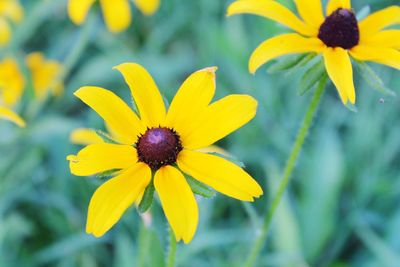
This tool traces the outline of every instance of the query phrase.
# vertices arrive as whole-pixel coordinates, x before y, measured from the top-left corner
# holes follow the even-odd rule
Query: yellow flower
[[[114,33],[123,31],[127,29],[131,22],[131,13],[129,5],[129,0],[100,0],[100,4],[102,9],[106,25],[109,30]],[[79,25],[83,24],[92,5],[94,4],[95,0],[69,0],[68,5],[68,13],[70,18],[75,24]],[[160,0],[133,0],[138,9],[145,15],[151,15],[155,13],[159,7],[160,3]]]
[[[14,122],[22,127],[25,125],[24,121],[16,114],[9,108],[12,107],[19,101],[22,95],[25,85],[25,80],[19,69],[18,64],[14,59],[10,58],[6,58],[0,62],[0,117]]]
[[[400,23],[400,6],[392,6],[376,12],[359,22],[357,20],[351,7],[350,0],[330,0],[326,9],[327,18],[323,15],[321,0],[294,0],[302,20],[285,7],[274,0],[238,0],[230,5],[228,9],[228,15],[247,13],[262,16],[276,21],[297,32],[281,35],[264,41],[253,53],[249,61],[249,69],[252,74],[262,65],[275,58],[288,54],[312,52],[322,54],[327,72],[330,78],[335,85],[344,105],[348,102],[354,104],[356,100],[356,95],[353,82],[353,72],[349,54],[358,61],[374,61],[400,70],[400,30],[390,29],[384,29],[390,26]]]
[[[1,0],[0,3],[0,46],[3,46],[8,43],[11,37],[11,31],[10,26],[8,21],[10,20],[15,23],[19,23],[22,20],[23,16],[23,10],[18,0]]]
[[[83,176],[98,174],[110,170],[120,170],[117,176],[109,180],[97,189],[90,202],[89,207],[86,232],[98,237],[106,233],[120,218],[127,208],[131,206],[154,178],[154,184],[165,213],[178,241],[190,242],[194,235],[198,222],[198,208],[194,195],[183,174],[184,173],[228,196],[245,201],[253,201],[255,197],[262,195],[262,189],[254,179],[238,166],[218,156],[200,152],[196,150],[209,146],[244,125],[255,116],[257,103],[252,97],[245,95],[230,95],[210,104],[215,92],[215,67],[203,69],[190,75],[178,91],[167,112],[161,95],[151,75],[140,65],[133,63],[125,63],[114,68],[121,72],[130,88],[134,100],[140,114],[140,118],[120,98],[110,91],[96,87],[82,87],[74,94],[92,108],[102,117],[119,144],[99,143],[90,145],[81,150],[76,156],[69,156],[71,172],[76,175]]]
[[[79,145],[88,145],[95,144],[104,143],[103,139],[97,134],[95,130],[83,128],[80,128],[75,130],[71,133],[70,138],[71,143]]]
[[[26,63],[29,70],[31,74],[35,96],[39,99],[44,99],[50,91],[54,95],[58,96],[62,93],[64,88],[62,83],[59,78],[62,71],[62,67],[60,63],[54,60],[46,60],[43,55],[39,52],[35,52],[30,54],[26,57]]]

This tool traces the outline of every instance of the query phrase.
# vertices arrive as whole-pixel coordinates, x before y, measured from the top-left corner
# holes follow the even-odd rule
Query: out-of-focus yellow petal
[[[315,29],[306,24],[302,21],[294,14],[290,10],[279,3],[275,1],[267,0],[263,1],[257,0],[239,0],[232,3],[228,8],[227,15],[229,16],[237,14],[252,14],[262,16],[275,21],[288,27],[304,35],[309,36],[316,36],[318,32],[317,29]]]
[[[92,234],[96,237],[102,237],[112,226],[116,224],[126,210],[133,204],[140,194],[149,183],[151,179],[151,170],[146,164],[140,163],[136,163],[136,164],[122,173],[106,182],[97,189],[92,197],[89,205],[86,231],[88,234]]]
[[[198,223],[198,207],[195,198],[191,189],[182,173],[172,166],[166,166],[159,169],[156,173],[154,179],[154,184],[158,194],[165,214],[175,234],[176,240],[178,241],[182,239],[186,244],[191,241],[195,233]]]
[[[363,61],[372,61],[381,64],[389,66],[396,69],[400,69],[400,51],[392,48],[361,45],[358,45],[350,50],[351,56],[358,60]]]
[[[0,118],[8,120],[13,122],[16,124],[21,127],[25,127],[25,123],[23,119],[21,117],[11,110],[4,107],[0,107]]]
[[[14,22],[14,23],[18,23],[22,21],[23,17],[23,9],[19,1],[17,0],[1,0],[0,3],[0,16],[6,17]]]
[[[400,22],[400,6],[391,6],[376,12],[370,15],[363,20],[359,24],[361,42],[364,38],[368,38],[372,34],[376,33],[381,30],[389,26],[399,24]]]
[[[160,0],[134,0],[134,2],[139,10],[145,15],[149,16],[154,14],[158,9],[160,5]]]
[[[347,9],[351,9],[351,1],[349,0],[329,0],[327,7],[326,13],[327,15],[328,16],[335,11],[340,8]]]
[[[128,28],[131,22],[131,12],[128,0],[100,0],[100,2],[104,16],[105,22],[108,29],[112,32],[117,33],[123,31]]]
[[[148,127],[157,127],[164,122],[166,114],[165,104],[156,84],[151,76],[147,71],[147,70],[140,65],[135,63],[125,63],[113,68],[120,71],[130,88],[131,92],[139,111],[142,122]]]
[[[2,101],[2,103],[7,106],[14,106],[20,99],[23,93],[25,86],[25,79],[19,68],[18,63],[15,59],[11,58],[6,58],[2,61],[0,61],[0,105]]]
[[[388,30],[382,31],[370,36],[364,38],[360,43],[360,45],[375,46],[373,47],[389,48],[400,49],[400,30],[396,30],[394,29],[392,30]]]
[[[199,117],[196,121],[196,130],[181,140],[184,148],[197,149],[211,145],[242,126],[248,122],[255,116],[257,107],[257,101],[253,98],[247,95],[230,95],[223,98],[210,105]]]
[[[69,0],[68,5],[68,13],[70,18],[75,24],[79,25],[83,24],[86,19],[88,13],[90,8],[96,0]]]
[[[336,87],[338,91],[343,103],[347,104],[348,99],[353,105],[356,101],[356,97],[355,90],[353,80],[353,72],[351,63],[350,58],[347,51],[342,48],[339,47],[335,48],[328,48],[325,50],[323,55],[326,69],[330,78]]]
[[[4,46],[5,45],[10,41],[11,37],[11,31],[9,26],[6,20],[0,17],[0,46]]]
[[[77,155],[71,155],[66,158],[70,161],[70,169],[73,174],[79,176],[87,176],[96,174],[115,169],[125,169],[131,167],[138,161],[136,149],[132,146],[102,143],[100,144],[93,144],[86,147],[79,151]]]
[[[44,99],[50,92],[54,95],[58,95],[62,93],[63,87],[62,83],[59,78],[62,71],[62,67],[60,63],[54,60],[46,60],[41,52],[36,52],[29,54],[26,58],[27,66],[31,74],[35,96],[40,99]]]
[[[324,45],[320,39],[316,38],[312,38],[304,37],[298,34],[292,33],[290,34],[285,34],[271,38],[265,41],[258,46],[252,54],[249,61],[249,70],[251,73],[255,73],[259,67],[273,59],[284,55],[300,53],[313,52],[319,53],[323,51]]]
[[[135,113],[130,109],[126,103],[111,91],[97,87],[86,86],[79,89],[74,94],[99,114],[110,128],[115,135],[115,138],[125,144],[133,145],[137,141],[137,137],[141,134],[145,132],[146,129]]]
[[[182,85],[176,94],[169,108],[165,124],[168,127],[174,128],[183,140],[192,132],[196,130],[194,123],[195,119],[205,110],[214,96],[216,87],[215,78],[216,67],[210,67],[198,71],[189,76]]]
[[[104,143],[104,140],[92,129],[81,128],[75,130],[71,133],[70,138],[71,143],[80,145],[84,145],[97,144]]]
[[[179,153],[177,162],[180,169],[184,172],[203,183],[228,196],[245,201],[252,201],[257,197],[261,196],[263,193],[262,189],[256,181],[240,167],[218,156],[188,150],[184,150]]]
[[[295,3],[298,11],[300,15],[304,20],[305,22],[318,30],[321,24],[323,23],[324,19],[321,0],[294,0]]]

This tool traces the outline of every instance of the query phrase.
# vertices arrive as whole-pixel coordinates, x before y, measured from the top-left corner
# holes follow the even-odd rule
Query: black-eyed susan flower
[[[167,112],[161,95],[151,75],[140,65],[133,63],[126,63],[115,67],[121,72],[130,88],[140,116],[131,110],[127,104],[110,91],[97,87],[82,87],[74,94],[92,108],[102,117],[113,135],[114,143],[95,143],[84,148],[75,156],[69,156],[71,172],[76,175],[85,176],[97,174],[110,170],[118,170],[117,175],[98,188],[91,199],[89,206],[86,231],[97,237],[101,236],[109,230],[144,191],[149,184],[153,182],[167,218],[174,232],[176,239],[189,243],[193,237],[198,223],[198,207],[192,191],[184,175],[184,173],[226,195],[244,201],[251,201],[262,194],[262,189],[254,179],[241,168],[226,159],[199,151],[199,149],[207,147],[244,125],[255,116],[257,103],[252,97],[245,95],[230,95],[210,104],[215,92],[215,68],[207,68],[193,73],[183,84],[174,98]]]
[[[17,104],[20,99],[24,89],[25,85],[25,80],[20,70],[17,62],[12,58],[6,58],[0,62],[0,116],[1,118],[10,120],[21,126],[25,125],[24,121],[14,112],[10,109]]]
[[[63,91],[64,87],[62,82],[59,78],[63,69],[61,64],[55,60],[48,60],[44,57],[42,53],[38,52],[34,52],[26,56],[26,65],[29,70],[31,75],[32,81],[35,97],[39,99],[43,99],[49,94],[57,96],[61,95]]]
[[[230,5],[228,9],[228,15],[241,14],[245,13],[259,15],[276,21],[297,32],[280,35],[264,41],[253,53],[249,61],[249,71],[254,74],[260,66],[275,58],[288,54],[305,53],[315,53],[322,54],[327,73],[334,84],[344,104],[350,101],[353,105],[356,100],[356,95],[353,80],[353,71],[350,56],[357,60],[364,61],[374,61],[400,70],[400,30],[386,28],[400,23],[400,6],[392,6],[376,12],[358,22],[351,6],[350,0],[330,0],[326,9],[326,18],[324,15],[321,0],[294,0],[301,19],[281,4],[272,0],[238,0]]]
[[[20,22],[23,18],[23,9],[18,0],[1,0],[0,3],[0,46],[3,46],[8,43],[11,37],[11,27],[9,23],[9,21],[11,21],[16,24]]]
[[[112,32],[117,33],[126,30],[129,26],[131,22],[131,13],[129,4],[129,0],[100,0],[100,4],[104,17],[107,28]],[[97,0],[69,0],[68,5],[68,14],[71,19],[75,24],[80,25],[84,23],[86,19],[88,13],[91,7]],[[133,0],[137,8],[145,15],[151,15],[155,13],[159,7],[160,3],[160,0]]]

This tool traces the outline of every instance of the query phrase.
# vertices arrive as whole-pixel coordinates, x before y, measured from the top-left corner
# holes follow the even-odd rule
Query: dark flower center
[[[176,162],[178,154],[183,148],[180,139],[179,135],[172,129],[167,128],[163,127],[153,128],[147,130],[144,134],[140,136],[136,144],[138,156],[139,161],[143,162],[149,165],[152,170],[156,170],[163,166],[172,164]]]
[[[349,49],[357,45],[360,37],[358,23],[354,13],[350,10],[340,8],[335,11],[329,16],[325,19],[324,23],[320,27],[318,37],[321,40],[329,47],[340,47],[345,49]]]

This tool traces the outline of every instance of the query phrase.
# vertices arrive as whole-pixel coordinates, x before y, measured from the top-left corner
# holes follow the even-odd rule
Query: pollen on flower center
[[[359,43],[360,34],[357,20],[354,13],[350,10],[340,8],[335,11],[329,16],[325,19],[324,23],[320,27],[318,37],[321,40],[329,47],[340,47],[345,49],[349,49],[355,46]]]
[[[140,136],[136,144],[138,156],[139,161],[143,162],[147,164],[154,170],[156,170],[163,166],[172,164],[176,162],[178,154],[183,148],[180,139],[179,135],[172,129],[162,127],[156,128],[151,128],[147,130],[144,134]]]

